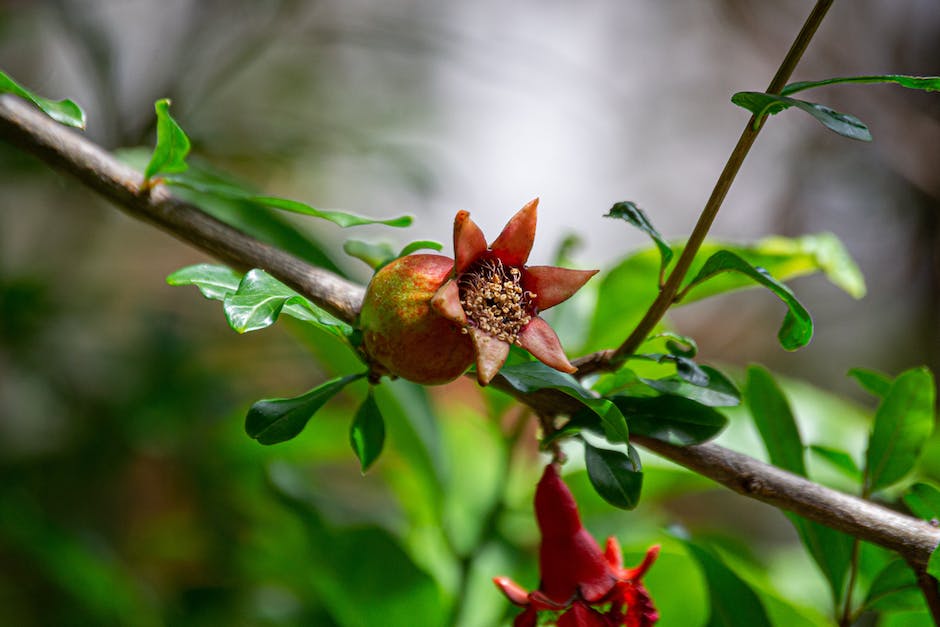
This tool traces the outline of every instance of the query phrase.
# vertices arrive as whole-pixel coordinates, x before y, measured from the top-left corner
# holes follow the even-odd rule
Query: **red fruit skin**
[[[360,327],[363,333],[363,348],[370,359],[389,373],[420,384],[443,384],[455,379],[465,372],[475,359],[472,341],[457,325],[436,313],[429,304],[435,293],[452,274],[455,261],[444,256],[425,254],[416,254],[399,258],[385,266],[375,274],[367,289],[360,314]]]

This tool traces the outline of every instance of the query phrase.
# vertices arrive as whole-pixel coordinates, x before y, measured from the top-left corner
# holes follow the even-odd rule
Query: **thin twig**
[[[749,120],[722,171],[676,264],[656,298],[629,337],[615,351],[603,351],[574,362],[581,376],[599,371],[616,369],[632,354],[638,349],[676,300],[680,287],[722,204],[738,172],[763,125],[763,119],[756,124],[753,115]],[[786,84],[831,5],[834,0],[818,0],[766,90],[769,93],[779,93]]]

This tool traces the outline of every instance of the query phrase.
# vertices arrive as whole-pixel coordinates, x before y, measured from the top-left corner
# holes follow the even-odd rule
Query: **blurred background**
[[[166,235],[127,217],[79,185],[4,143],[0,148],[0,605],[0,624],[21,625],[418,625],[493,625],[512,613],[488,579],[506,571],[535,586],[529,501],[538,469],[529,421],[495,395],[483,395],[466,382],[428,391],[400,383],[386,388],[392,448],[365,479],[348,449],[345,430],[362,388],[337,399],[298,440],[267,449],[242,433],[243,412],[257,398],[295,395],[352,366],[352,357],[329,338],[290,324],[239,337],[228,329],[218,307],[191,290],[166,286],[167,273],[207,258]],[[813,3],[718,0],[546,2],[276,1],[0,1],[0,68],[42,96],[75,98],[89,114],[86,136],[111,150],[153,145],[155,99],[170,97],[173,114],[194,141],[193,157],[271,194],[373,216],[415,215],[408,231],[363,226],[346,233],[331,225],[220,206],[211,210],[268,240],[364,282],[369,268],[341,252],[345,237],[403,243],[420,238],[449,242],[453,214],[466,208],[491,238],[528,199],[541,197],[539,235],[531,260],[548,264],[568,235],[578,235],[574,266],[608,268],[647,242],[641,234],[601,216],[618,200],[635,200],[668,239],[687,236],[748,115],[728,101],[734,91],[764,89]],[[756,143],[711,233],[731,242],[832,231],[841,238],[867,278],[868,295],[859,303],[817,276],[791,284],[816,320],[816,337],[807,349],[785,354],[774,339],[782,307],[764,291],[747,291],[685,307],[672,318],[680,331],[698,339],[701,360],[738,368],[757,361],[790,378],[802,420],[831,419],[858,426],[871,405],[844,376],[857,365],[893,374],[920,363],[936,367],[940,350],[940,98],[893,86],[818,89],[805,97],[857,115],[871,127],[874,143],[855,143],[827,132],[809,117],[792,111],[772,119]],[[710,484],[664,464],[648,474],[646,500],[637,513],[614,512],[592,495],[582,471],[571,476],[595,533],[617,533],[635,556],[654,540],[668,547],[650,585],[670,612],[661,624],[699,625],[706,597],[680,550],[670,551],[661,529],[673,523],[706,532],[733,525],[778,594],[800,594],[809,617],[828,612],[820,578],[794,584],[785,575],[806,568],[779,513],[712,489]],[[940,6],[934,0],[836,2],[794,79],[876,73],[940,75]],[[754,436],[732,428],[725,443],[751,442]],[[689,578],[684,598],[668,583]]]

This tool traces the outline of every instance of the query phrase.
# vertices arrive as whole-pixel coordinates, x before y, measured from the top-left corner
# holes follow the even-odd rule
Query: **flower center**
[[[536,294],[523,290],[521,285],[522,273],[519,268],[504,265],[498,258],[487,258],[475,263],[459,277],[458,284],[461,304],[468,319],[474,327],[500,340],[511,344],[516,343],[520,331],[531,319],[529,312],[530,303]]]

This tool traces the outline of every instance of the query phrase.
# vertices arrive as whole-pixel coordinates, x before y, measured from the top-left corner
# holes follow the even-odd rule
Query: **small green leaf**
[[[251,196],[249,200],[265,206],[328,220],[343,228],[371,224],[380,224],[395,227],[409,227],[414,219],[410,216],[402,216],[386,219],[375,219],[356,215],[351,213],[338,211],[320,210],[301,202],[272,196]]]
[[[930,556],[927,567],[927,573],[936,579],[940,579],[940,550],[940,546],[934,548]]]
[[[157,175],[183,173],[188,167],[186,159],[190,149],[190,141],[186,134],[169,113],[170,99],[162,99],[155,102],[155,108],[157,119],[157,139],[154,151],[144,173],[145,180],[149,181]]]
[[[940,519],[940,489],[931,484],[920,482],[914,484],[904,496],[903,499],[908,508],[917,516],[925,520]]]
[[[790,83],[783,88],[780,94],[786,96],[801,91],[822,86],[837,84],[859,83],[863,84],[882,83],[893,83],[907,88],[925,91],[940,91],[940,77],[920,77],[904,75],[872,75],[868,76],[844,77],[831,78],[817,81],[805,81]]]
[[[884,612],[895,611],[908,611],[924,609],[924,600],[914,572],[903,559],[895,559],[884,566],[872,582],[862,608],[867,610]]]
[[[859,119],[852,115],[836,111],[824,105],[773,94],[769,94],[761,92],[738,92],[732,96],[731,102],[752,112],[755,116],[755,125],[760,123],[761,119],[768,115],[773,115],[789,108],[795,107],[811,115],[826,127],[838,134],[848,138],[863,141],[871,141],[872,137],[868,128]]]
[[[624,220],[641,230],[651,237],[659,251],[661,260],[660,266],[661,272],[666,268],[673,257],[673,251],[669,245],[655,228],[646,215],[633,201],[623,201],[615,204],[604,217],[619,218]]]
[[[806,478],[806,471],[802,441],[793,415],[786,398],[769,371],[760,366],[752,366],[748,368],[745,389],[745,398],[755,424],[760,434],[772,463],[777,466]]]
[[[740,403],[741,395],[731,380],[718,370],[706,365],[702,365],[698,367],[707,377],[706,385],[698,385],[679,376],[675,376],[658,379],[641,379],[647,386],[661,393],[684,397],[710,407],[727,407],[736,406]]]
[[[243,277],[236,292],[225,296],[223,307],[226,317],[231,327],[240,334],[264,328],[274,323],[282,312],[286,314],[342,337],[347,337],[353,332],[351,327],[324,311],[296,292],[261,270],[253,269]]]
[[[590,482],[600,496],[611,505],[624,509],[634,509],[639,502],[643,479],[642,468],[638,452],[628,444],[628,454],[613,450],[594,447],[585,441],[584,445],[586,466]]]
[[[245,428],[247,434],[262,444],[269,445],[289,440],[297,436],[303,429],[312,416],[329,400],[350,383],[365,376],[365,373],[351,375],[331,380],[299,396],[291,398],[263,399],[253,404],[246,417]]]
[[[607,439],[612,443],[629,442],[629,431],[623,415],[616,405],[609,400],[595,397],[592,393],[584,388],[571,375],[560,372],[540,362],[536,361],[505,366],[500,370],[500,374],[516,390],[523,393],[531,393],[545,388],[557,390],[577,400],[600,419]]]
[[[647,341],[654,340],[660,338],[666,338],[666,347],[670,354],[691,359],[695,357],[698,351],[698,346],[693,338],[670,331],[664,331],[647,338]]]
[[[844,595],[844,583],[850,565],[854,541],[853,537],[820,524],[787,512],[787,517],[795,527],[802,543],[818,566],[829,584],[831,594],[834,600],[834,605],[839,606]]]
[[[933,376],[928,369],[922,367],[906,371],[897,377],[877,410],[866,456],[867,487],[869,492],[888,487],[902,478],[914,467],[922,448],[933,429],[935,392]]]
[[[382,452],[385,438],[385,426],[383,417],[374,397],[371,389],[359,408],[351,425],[349,436],[350,443],[361,465],[363,475]]]
[[[727,424],[727,418],[716,410],[689,399],[678,396],[665,395],[654,397],[613,396],[612,400],[626,418],[631,432],[681,446],[701,443],[716,437]]]
[[[394,250],[389,243],[385,242],[372,243],[354,239],[348,239],[343,244],[343,249],[345,253],[364,262],[374,270],[377,270],[396,257]]]
[[[880,372],[872,370],[860,368],[853,368],[848,371],[848,375],[856,380],[859,385],[866,391],[873,395],[881,398],[885,397],[890,389],[892,381],[890,377]]]
[[[379,224],[395,227],[408,227],[413,221],[412,216],[402,216],[386,219],[375,219],[356,215],[348,212],[320,210],[298,201],[271,196],[259,195],[227,182],[219,182],[201,177],[192,177],[185,174],[177,174],[165,177],[165,183],[230,200],[244,201],[260,206],[298,213],[327,220],[343,228],[347,227],[372,224]]]
[[[835,448],[817,444],[811,444],[808,448],[809,451],[843,473],[848,478],[858,483],[862,483],[862,471],[854,459],[849,453]]]
[[[748,584],[726,565],[710,550],[691,542],[685,542],[686,549],[698,563],[708,584],[711,607],[711,612],[707,627],[772,627],[765,608],[760,598]]]
[[[419,250],[433,250],[439,252],[443,250],[443,245],[439,242],[431,240],[418,240],[410,243],[403,247],[401,251],[398,253],[397,257],[403,257]]]
[[[789,288],[772,277],[765,269],[753,266],[735,253],[725,250],[720,250],[709,257],[697,275],[687,284],[685,291],[717,275],[727,272],[734,272],[742,274],[772,291],[787,305],[788,309],[778,334],[779,341],[785,350],[795,350],[804,346],[810,341],[813,333],[813,323],[810,315]]]
[[[195,285],[207,299],[222,301],[228,296],[237,291],[242,275],[225,266],[210,264],[197,264],[180,269],[169,275],[166,279],[167,283],[174,286],[187,285]]]
[[[73,100],[65,99],[56,101],[41,97],[28,90],[13,80],[9,75],[0,70],[0,93],[11,93],[30,102],[55,121],[68,126],[85,130],[86,120],[85,112]]]

